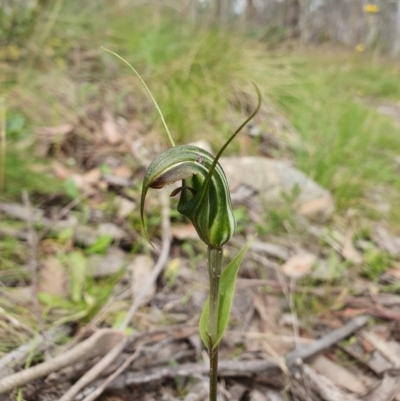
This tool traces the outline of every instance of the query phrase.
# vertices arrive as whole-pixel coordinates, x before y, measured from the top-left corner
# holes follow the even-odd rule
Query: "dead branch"
[[[385,341],[373,332],[365,332],[360,335],[366,340],[382,355],[390,362],[392,363],[394,368],[400,368],[400,358],[397,353],[397,348],[392,343]]]
[[[396,395],[400,390],[400,372],[397,368],[386,372],[384,377],[377,387],[373,389],[365,395],[361,397],[361,401],[391,401]]]
[[[163,189],[160,193],[160,199],[162,207],[162,244],[160,256],[151,274],[140,293],[135,298],[120,328],[123,330],[127,328],[137,310],[162,271],[167,261],[169,254],[171,242],[170,221],[170,215],[169,198]]]
[[[8,368],[12,368],[21,364],[25,362],[26,358],[33,353],[35,355],[40,352],[44,350],[45,346],[45,337],[48,342],[53,344],[57,342],[64,336],[68,334],[69,330],[67,326],[63,326],[59,327],[53,328],[44,333],[44,336],[40,335],[33,339],[27,344],[22,345],[16,349],[15,349],[0,359],[0,378],[4,376],[2,373]]]
[[[122,333],[118,331],[110,329],[101,329],[92,336],[72,349],[52,359],[17,373],[7,376],[0,380],[0,394],[6,393],[29,382],[54,372],[82,360],[92,358],[106,353],[115,346],[115,344],[119,343],[123,337]]]
[[[143,372],[129,372],[121,375],[108,386],[107,389],[120,389],[128,386],[142,384],[169,378],[194,376],[207,374],[209,370],[208,365],[192,363],[173,367],[164,367],[152,369],[148,369]],[[338,342],[344,339],[365,325],[368,321],[368,317],[362,316],[351,321],[344,326],[327,334],[322,338],[288,353],[285,358],[286,364],[290,369],[298,367],[298,361],[306,360],[327,349]],[[219,364],[219,376],[246,376],[259,374],[263,375],[277,373],[281,370],[276,360],[272,359],[245,361],[221,361]]]
[[[280,293],[284,292],[283,283],[277,280],[250,278],[252,279],[244,278],[237,278],[237,284],[238,288],[244,288],[258,286],[265,286],[269,287],[269,291],[276,293]],[[307,293],[318,296],[323,296],[339,294],[343,291],[343,288],[339,286],[331,287],[329,289],[325,288],[319,288],[309,287],[296,285],[291,289],[297,293]]]
[[[82,401],[93,401],[101,395],[104,391],[109,383],[110,383],[117,377],[127,369],[132,362],[136,359],[137,359],[141,352],[142,348],[140,345],[136,350],[118,369],[105,380],[104,380],[102,384],[98,387]]]
[[[38,271],[39,267],[38,256],[39,239],[36,231],[33,225],[32,209],[28,193],[25,189],[22,194],[24,204],[26,211],[28,217],[27,224],[29,234],[28,237],[28,241],[30,252],[30,257],[29,266],[31,273],[31,280],[33,291],[33,300],[32,298],[33,310],[35,315],[38,323],[40,334],[43,336],[45,345],[45,354],[47,353],[46,340],[44,329],[44,325],[42,317],[41,308],[39,303],[38,292]]]
[[[326,401],[357,401],[357,398],[349,394],[344,392],[335,385],[331,380],[324,376],[319,374],[307,365],[302,365],[302,371],[303,377],[305,382],[307,382],[308,386],[319,394],[322,399]]]
[[[125,337],[121,342],[116,345],[97,363],[87,372],[61,397],[59,401],[72,401],[79,392],[83,388],[89,384],[93,381],[116,360],[123,350],[127,344],[128,339]]]
[[[383,380],[373,389],[369,392],[361,397],[356,397],[350,394],[344,392],[333,383],[330,379],[315,372],[312,368],[304,364],[302,367],[303,380],[324,400],[329,401],[391,401],[400,390],[400,371],[396,368],[385,373]]]
[[[318,340],[298,349],[288,354],[287,360],[287,364],[290,365],[294,363],[298,359],[305,360],[313,356],[322,351],[327,349],[338,342],[346,338],[354,332],[362,327],[367,324],[369,317],[367,316],[359,316],[348,323],[342,327],[330,332]]]

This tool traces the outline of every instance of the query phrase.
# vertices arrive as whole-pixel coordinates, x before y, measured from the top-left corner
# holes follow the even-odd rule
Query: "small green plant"
[[[391,258],[389,254],[385,252],[376,249],[372,249],[366,253],[365,258],[365,264],[363,267],[363,274],[371,280],[377,280],[382,273],[387,269],[391,262]]]
[[[208,247],[208,267],[210,282],[210,293],[203,310],[200,320],[200,335],[209,352],[210,360],[210,401],[216,401],[217,394],[218,345],[227,326],[233,298],[236,277],[240,264],[249,245],[245,246],[224,270],[222,270],[222,246],[229,241],[234,231],[236,224],[233,212],[228,184],[223,170],[218,161],[225,149],[245,125],[257,112],[261,103],[261,96],[257,88],[259,99],[257,108],[251,115],[234,133],[222,147],[215,158],[208,152],[195,146],[187,145],[176,146],[169,134],[172,147],[166,150],[151,163],[147,171],[144,179],[141,200],[141,218],[144,229],[144,209],[145,199],[149,188],[159,189],[182,179],[182,186],[174,190],[170,196],[180,194],[178,209],[180,213],[190,219],[200,238]],[[151,242],[145,229],[145,237]]]
[[[140,212],[142,224],[146,238],[151,242],[146,230],[144,218],[144,208],[146,196],[149,188],[159,189],[181,180],[183,185],[172,192],[171,196],[179,194],[178,212],[188,218],[194,226],[200,238],[208,247],[208,269],[210,281],[210,294],[204,306],[200,321],[199,329],[202,340],[209,351],[210,361],[210,401],[217,401],[218,345],[227,326],[233,299],[236,277],[241,262],[250,244],[246,245],[229,264],[223,271],[222,266],[223,253],[222,248],[230,239],[233,234],[236,224],[228,185],[224,171],[218,161],[223,152],[240,131],[257,113],[261,105],[261,94],[257,87],[258,103],[254,111],[231,136],[222,147],[215,157],[206,151],[198,147],[190,145],[182,145],[176,146],[168,129],[161,111],[158,105],[144,81],[134,68],[125,60],[115,53],[107,50],[128,65],[138,77],[146,89],[160,115],[172,147],[166,150],[153,161],[148,168],[143,181]]]

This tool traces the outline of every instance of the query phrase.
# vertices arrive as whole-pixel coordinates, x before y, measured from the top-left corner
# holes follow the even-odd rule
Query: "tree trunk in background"
[[[188,6],[188,18],[192,23],[196,23],[198,18],[198,9],[199,3],[198,5],[198,0],[190,0]]]
[[[217,4],[216,9],[216,20],[220,26],[226,25],[229,19],[230,9],[230,0],[215,0]]]
[[[251,25],[253,21],[253,17],[255,13],[255,8],[253,0],[246,0],[246,4],[244,12],[245,16],[245,25],[246,29]]]
[[[400,0],[398,0],[397,3],[397,9],[395,21],[395,30],[393,43],[392,50],[392,56],[396,58],[400,58]]]
[[[200,22],[205,25],[223,26],[232,20],[238,29],[260,31],[268,38],[269,33],[280,32],[285,32],[285,37],[300,36],[303,43],[318,43],[330,41],[345,45],[351,48],[364,49],[372,49],[376,47],[389,52],[395,57],[400,57],[400,0],[174,0],[186,5],[185,10],[185,17],[193,22]],[[375,12],[368,11],[365,7],[368,3],[378,6]],[[159,1],[166,3],[173,0],[152,0],[152,2]],[[135,1],[133,0],[118,0],[122,1]]]
[[[288,31],[287,37],[293,37],[298,35],[298,27],[299,23],[301,6],[300,4],[300,0],[291,0],[285,2],[284,22],[284,26]]]

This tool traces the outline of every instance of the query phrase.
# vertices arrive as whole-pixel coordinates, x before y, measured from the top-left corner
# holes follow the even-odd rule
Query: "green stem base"
[[[217,343],[218,336],[219,308],[219,287],[222,268],[222,248],[216,248],[208,247],[208,265],[210,281],[210,306],[208,328],[208,332],[210,340],[210,347],[209,351],[210,361],[210,394],[209,401],[217,401],[217,389],[218,367],[218,346],[212,346]]]
[[[210,360],[210,393],[209,400],[212,401],[217,401],[217,387],[218,381],[217,383],[218,375],[218,347],[217,345],[214,349],[209,352]]]

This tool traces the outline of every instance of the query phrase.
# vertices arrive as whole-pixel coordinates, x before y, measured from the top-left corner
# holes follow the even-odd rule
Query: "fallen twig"
[[[45,356],[47,353],[47,349],[43,318],[42,319],[42,314],[38,296],[38,280],[39,282],[38,274],[39,264],[38,257],[39,239],[36,231],[33,225],[32,209],[28,193],[25,189],[22,194],[24,204],[28,218],[27,223],[28,230],[29,234],[28,237],[28,241],[30,252],[29,268],[31,272],[31,283],[33,291],[33,295],[32,299],[33,309],[36,319],[38,323],[40,333],[44,339],[44,350]]]
[[[366,313],[377,318],[385,320],[389,320],[393,321],[400,322],[400,313],[396,311],[382,306],[373,302],[369,302],[364,298],[357,298],[353,297],[346,301],[346,305],[352,308],[360,309]]]
[[[0,360],[0,378],[3,377],[2,373],[8,368],[12,368],[21,364],[25,362],[26,358],[33,353],[34,355],[44,350],[45,346],[45,338],[50,343],[55,343],[60,340],[63,336],[68,334],[69,329],[65,325],[60,327],[52,328],[44,333],[44,336],[40,335],[33,339],[27,344],[22,345],[4,356]]]
[[[328,401],[357,401],[357,398],[350,394],[346,393],[339,388],[328,378],[316,372],[310,367],[304,364],[301,368],[304,380],[311,388],[318,393],[323,400]]]
[[[400,368],[400,358],[397,353],[397,349],[396,344],[391,343],[384,340],[373,332],[364,332],[360,335],[367,341],[381,354],[390,362],[391,362],[394,368]]]
[[[400,390],[400,372],[397,368],[386,372],[384,377],[382,381],[376,387],[366,394],[361,397],[362,401],[391,401],[396,395]]]
[[[171,241],[170,222],[170,215],[169,198],[164,190],[160,192],[160,199],[162,207],[162,245],[159,258],[150,276],[147,280],[142,290],[135,298],[120,328],[123,330],[128,326],[137,310],[162,271],[167,261],[169,254]]]
[[[357,397],[343,391],[338,387],[328,378],[317,373],[310,367],[306,365],[302,365],[302,372],[304,380],[323,400],[328,401],[391,401],[400,390],[400,371],[396,369],[391,370],[385,373],[383,380],[373,389],[366,394],[360,397]]]
[[[59,401],[72,401],[79,392],[83,388],[89,384],[93,381],[109,366],[116,360],[123,350],[127,344],[127,338],[125,337],[121,342],[116,345],[97,363],[87,372],[61,397]]]
[[[0,394],[6,393],[31,381],[47,375],[52,372],[56,371],[82,360],[92,358],[106,353],[115,346],[115,344],[119,343],[124,336],[121,332],[111,329],[101,329],[88,339],[79,344],[72,349],[54,358],[17,373],[7,376],[0,380]]]
[[[173,367],[168,366],[160,368],[149,369],[144,372],[129,372],[121,375],[108,386],[107,389],[120,389],[128,386],[148,383],[167,378],[184,377],[207,374],[209,370],[208,365],[192,363]],[[306,360],[327,349],[338,342],[344,339],[365,325],[368,321],[368,317],[362,316],[351,321],[344,326],[327,334],[322,338],[288,353],[285,359],[289,370],[293,367],[298,366],[298,360]],[[245,361],[220,361],[219,366],[219,376],[246,376],[258,374],[264,374],[279,373],[280,367],[276,360],[272,359]]]
[[[85,397],[83,401],[92,401],[94,400],[101,395],[106,388],[109,383],[111,382],[128,368],[131,363],[140,355],[142,348],[140,345],[131,356],[113,373],[98,387],[90,394],[86,397]]]
[[[237,286],[240,288],[244,288],[258,286],[266,286],[271,291],[279,293],[283,293],[285,290],[285,286],[282,285],[283,283],[279,281],[270,279],[264,279],[250,278],[252,279],[244,278],[237,278]],[[325,296],[339,294],[343,291],[343,287],[338,286],[326,288],[321,288],[309,287],[296,285],[291,289],[297,293],[306,293],[318,296]]]

